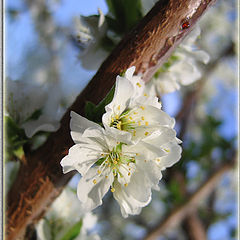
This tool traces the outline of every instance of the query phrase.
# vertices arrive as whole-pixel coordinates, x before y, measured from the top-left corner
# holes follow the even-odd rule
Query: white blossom
[[[117,76],[116,85],[114,96],[112,102],[106,106],[106,112],[103,116],[102,120],[103,124],[107,131],[111,132],[112,135],[116,135],[121,142],[122,136],[128,142],[136,142],[150,135],[155,131],[164,126],[165,127],[174,128],[175,120],[161,110],[161,103],[158,102],[158,98],[152,95],[152,88],[146,88],[144,82],[140,76],[133,76],[134,71],[136,67],[132,67],[128,69],[123,77]]]
[[[24,129],[27,137],[32,137],[36,132],[41,131],[56,131],[59,126],[59,121],[61,114],[59,106],[59,92],[56,86],[47,86],[50,88],[45,88],[44,86],[32,83],[25,81],[14,81],[10,79],[7,79],[7,85],[6,108],[6,114],[10,116],[20,127]],[[39,115],[36,119],[32,119],[32,115],[38,111]],[[55,91],[58,92],[58,94],[55,94]],[[48,93],[51,92],[51,94]]]
[[[79,57],[81,60],[82,65],[85,69],[92,70],[98,69],[102,61],[107,57],[108,54],[109,53],[102,48],[101,43],[102,42],[107,30],[107,25],[104,14],[102,13],[101,9],[98,9],[99,17],[93,16],[86,17],[82,16],[79,18],[75,19],[76,31],[77,39],[81,49],[82,49]]]
[[[74,239],[83,240],[98,240],[100,239],[97,234],[93,234],[89,235],[88,232],[90,230],[96,225],[97,217],[90,212],[86,213],[85,212],[80,205],[75,193],[68,187],[66,187],[58,198],[54,201],[46,215],[36,226],[37,234],[37,240],[50,240],[48,239],[56,240],[61,239],[71,228],[75,224],[82,219],[82,226],[79,235]]]
[[[122,215],[126,217],[130,214],[139,214],[142,207],[146,206],[151,200],[151,188],[158,189],[158,183],[162,176],[161,171],[172,165],[180,159],[181,149],[176,138],[176,134],[174,130],[167,126],[159,126],[156,131],[135,144],[126,144],[128,141],[128,136],[117,134],[122,138],[120,143],[118,137],[114,136],[108,131],[105,130],[98,125],[71,111],[71,134],[75,144],[69,151],[68,155],[62,159],[61,163],[64,173],[66,173],[72,170],[77,170],[82,176],[79,182],[77,192],[78,197],[84,208],[89,211],[102,204],[102,199],[110,188],[113,196],[118,202],[120,206]]]
[[[159,95],[172,92],[180,89],[180,85],[187,85],[191,84],[197,80],[200,79],[201,75],[202,75],[198,65],[200,61],[201,62],[206,64],[209,60],[209,55],[205,51],[197,49],[195,42],[197,38],[200,34],[200,28],[197,26],[189,35],[179,46],[170,58],[169,66],[161,68],[155,76],[153,80],[156,86],[156,89]]]

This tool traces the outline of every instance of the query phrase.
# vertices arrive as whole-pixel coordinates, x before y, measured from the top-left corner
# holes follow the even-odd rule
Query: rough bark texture
[[[148,81],[154,73],[167,58],[184,37],[193,27],[196,22],[209,6],[217,0],[160,0],[154,7],[142,20],[135,29],[128,33],[102,65],[99,70],[87,86],[62,118],[60,129],[55,133],[51,134],[46,143],[38,150],[26,156],[27,162],[20,167],[19,173],[8,195],[6,216],[7,218],[7,227],[6,232],[8,240],[18,239],[23,235],[28,225],[35,221],[43,214],[47,207],[60,193],[63,188],[71,178],[74,173],[63,175],[59,162],[67,154],[68,150],[73,144],[70,135],[69,123],[70,119],[70,109],[84,116],[84,107],[86,100],[98,103],[107,93],[114,84],[116,76],[131,66],[136,66],[136,72],[142,74],[145,81]],[[183,29],[182,26],[185,22],[188,27]]]

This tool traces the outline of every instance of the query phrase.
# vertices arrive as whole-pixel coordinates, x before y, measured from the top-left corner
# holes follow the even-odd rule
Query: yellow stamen
[[[160,158],[158,158],[157,161],[160,162]]]
[[[114,163],[115,166],[118,162],[116,160],[112,163]]]
[[[147,126],[150,124],[146,121],[145,124]]]
[[[136,152],[136,156],[139,156],[141,154],[137,153]]]
[[[125,183],[124,186],[127,187],[128,185],[128,183]]]
[[[144,95],[144,96],[148,96],[145,92]]]
[[[129,116],[130,120],[134,120],[132,119],[134,118],[130,117]]]
[[[99,170],[97,170],[98,174],[101,174],[101,171]]]
[[[115,192],[115,188],[112,187],[111,190],[111,192]]]
[[[128,175],[129,177],[131,173],[129,171]]]
[[[121,130],[121,122],[120,122],[118,123],[117,124],[117,129]]]
[[[96,179],[94,179],[93,182],[95,185],[97,183]]]
[[[147,136],[149,133],[150,132],[145,132],[145,136]]]
[[[120,105],[116,108],[119,110],[120,110]]]
[[[139,87],[141,87],[141,84],[138,82],[135,84]]]
[[[146,109],[142,106],[139,107],[143,110]]]
[[[107,179],[108,177],[106,174],[105,178]]]
[[[139,120],[138,125],[139,126],[141,126],[141,122]]]
[[[142,115],[141,119],[144,120],[144,117]]]
[[[164,150],[169,153],[170,151],[170,150],[165,148]]]
[[[135,112],[134,112],[135,115],[139,113]]]
[[[127,166],[131,165],[129,164],[131,163],[127,163]]]
[[[133,131],[133,136],[136,136],[136,130]]]

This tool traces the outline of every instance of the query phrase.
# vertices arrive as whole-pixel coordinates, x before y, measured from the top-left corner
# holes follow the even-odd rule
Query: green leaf
[[[69,230],[61,239],[62,240],[74,240],[74,238],[76,238],[79,234],[81,230],[82,226],[82,218],[81,220],[74,224]]]
[[[120,33],[126,33],[143,17],[142,12],[142,8],[141,1],[139,0],[106,0],[106,2],[109,8],[110,13],[115,17],[117,24],[112,26],[116,27],[116,29],[113,29],[118,31],[121,29]]]
[[[157,79],[161,73],[166,72],[167,72],[172,65],[179,60],[179,57],[174,55],[171,55],[168,60],[168,61],[163,64],[158,70],[155,74],[156,75],[154,75]]]
[[[42,114],[42,109],[38,109],[34,111],[31,116],[26,119],[25,122],[32,120],[37,120]]]
[[[20,159],[23,159],[21,158],[25,155],[24,154],[23,146],[19,146],[19,148],[18,148],[14,150],[13,149],[13,154]]]
[[[105,106],[109,104],[112,100],[114,95],[115,88],[115,84],[106,96],[97,106],[91,102],[86,102],[85,109],[85,114],[86,118],[97,123],[101,123],[102,121],[102,116],[105,112]]]
[[[85,105],[85,114],[86,118],[92,121],[93,121],[93,120],[95,117],[96,105],[89,101],[87,101]]]
[[[23,155],[23,145],[29,141],[29,140],[26,136],[24,130],[19,127],[11,117],[5,115],[4,120],[6,132],[6,146],[7,154],[9,157],[13,155],[19,158]]]

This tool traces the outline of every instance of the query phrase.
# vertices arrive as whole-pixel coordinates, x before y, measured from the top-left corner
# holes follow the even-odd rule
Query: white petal
[[[69,149],[69,151],[68,155],[63,158],[60,163],[63,168],[63,172],[65,173],[69,172],[73,170],[77,170],[81,175],[84,175],[88,170],[100,157],[100,152],[98,155],[98,152],[94,151],[91,149],[81,147],[81,145],[80,144],[76,144]]]
[[[132,134],[128,132],[124,131],[111,127],[110,128],[107,124],[105,127],[107,134],[108,134],[117,141],[120,142],[128,144],[132,143],[131,142]]]
[[[24,129],[27,137],[30,138],[35,134],[40,131],[52,132],[56,131],[59,127],[60,126],[59,121],[52,119],[48,118],[47,116],[41,115],[38,120],[29,121],[23,124],[22,126]]]
[[[70,127],[71,131],[71,135],[74,142],[77,143],[81,137],[84,131],[88,128],[93,127],[91,128],[101,129],[101,127],[97,124],[87,119],[72,111],[71,111],[70,115],[71,115]]]
[[[93,167],[80,179],[77,190],[77,194],[79,199],[82,203],[83,207],[86,211],[90,211],[94,209],[98,206],[102,204],[102,199],[109,189],[112,183],[114,178],[112,172],[108,171],[104,171],[101,176],[96,171],[100,168],[98,167]],[[93,180],[96,180],[96,184],[94,184]],[[108,177],[107,179],[105,176],[106,174]]]
[[[176,131],[174,129],[166,127],[161,127],[161,130],[156,131],[148,137],[146,137],[143,141],[147,143],[156,146],[154,147],[159,147],[165,144],[174,140],[176,136]]]
[[[141,161],[136,161],[136,163],[138,167],[142,172],[142,174],[145,174],[148,179],[149,182],[152,188],[153,186],[156,190],[158,188],[158,184],[162,177],[161,169],[159,167],[155,161],[143,161],[139,160]]]
[[[128,104],[133,92],[133,86],[130,81],[125,78],[118,76],[117,75],[116,84],[114,95],[112,102],[105,107],[106,111],[106,112],[111,111],[114,115],[118,114],[120,115],[128,106]]]
[[[99,28],[101,28],[103,25],[105,21],[105,17],[101,9],[99,8],[98,7],[98,12],[100,16],[99,18],[98,27]]]
[[[164,148],[168,149],[169,153],[165,156],[161,157],[159,163],[158,161],[158,166],[162,169],[160,170],[164,170],[169,167],[170,167],[180,160],[181,156],[182,149],[177,143],[177,141],[172,141],[164,146]]]
[[[140,213],[141,212],[141,208],[147,205],[151,200],[151,192],[150,188],[147,187],[145,190],[144,181],[142,181],[138,182],[138,185],[135,185],[135,181],[133,184],[131,180],[131,182],[127,187],[123,186],[117,182],[114,182],[114,185],[115,191],[113,194],[114,197],[118,202],[120,206],[121,212],[124,218],[128,217],[128,214],[135,215]]]
[[[121,174],[122,175],[118,174],[118,182],[124,186],[127,182],[127,185],[130,181],[131,177],[134,173],[135,172],[135,168],[136,168],[134,163],[129,163],[129,165],[125,164],[121,164],[119,168],[119,171]]]

